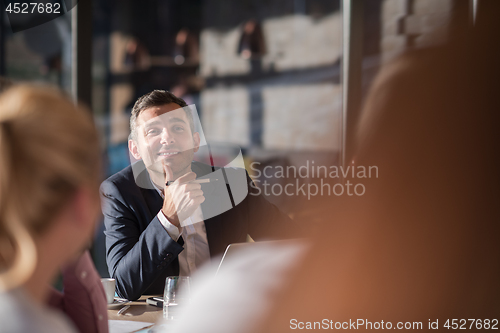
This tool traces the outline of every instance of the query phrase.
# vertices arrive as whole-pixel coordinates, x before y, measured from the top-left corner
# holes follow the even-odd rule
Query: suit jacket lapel
[[[223,222],[220,214],[216,216],[211,218],[204,221],[206,230],[208,245],[209,245],[210,255],[212,256],[215,254],[220,253],[221,249],[219,248],[221,243],[220,238],[221,233],[223,230],[222,226]]]
[[[137,177],[136,182],[144,185],[139,187],[139,188],[149,210],[151,214],[151,220],[160,211],[163,205],[163,200],[152,183],[150,179],[149,174],[146,169]],[[151,187],[144,188],[146,185]]]
[[[163,200],[159,193],[155,190],[147,189],[141,189],[141,191],[151,213],[151,220],[162,208],[163,204]]]

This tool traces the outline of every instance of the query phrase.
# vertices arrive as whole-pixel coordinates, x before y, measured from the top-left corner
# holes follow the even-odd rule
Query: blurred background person
[[[265,332],[290,331],[292,318],[304,323],[326,319],[341,323],[361,319],[372,322],[390,321],[395,329],[397,322],[422,322],[422,330],[430,330],[429,323],[438,320],[437,330],[447,331],[454,318],[460,327],[465,319],[467,328],[492,328],[500,310],[500,245],[497,238],[500,232],[499,195],[499,162],[498,101],[499,53],[498,2],[482,2],[475,24],[465,27],[445,46],[410,52],[384,69],[375,82],[366,102],[359,128],[359,145],[356,158],[356,165],[377,165],[381,177],[367,181],[365,196],[356,198],[348,197],[331,204],[339,211],[338,223],[334,225],[325,218],[326,231],[316,244],[310,256],[317,259],[304,263],[277,300],[265,323],[254,331]],[[370,325],[359,328],[370,330]]]
[[[99,277],[87,252],[80,256],[93,236],[99,209],[98,189],[100,169],[100,159],[97,135],[88,110],[76,106],[59,92],[48,88],[23,86],[18,86],[3,93],[0,97],[0,304],[0,319],[3,331],[10,332],[74,332],[74,326],[57,311],[50,310],[46,305],[47,301],[67,312],[81,331],[92,332],[107,332],[106,298]],[[65,291],[64,297],[48,287],[62,265],[64,265]]]

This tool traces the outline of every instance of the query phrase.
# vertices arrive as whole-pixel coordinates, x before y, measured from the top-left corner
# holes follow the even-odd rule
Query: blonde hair
[[[21,85],[8,90],[0,96],[0,290],[7,290],[22,284],[31,274],[36,264],[36,250],[34,238],[46,230],[55,216],[81,185],[94,187],[97,196],[100,165],[100,153],[96,131],[89,111],[74,104],[60,92],[52,88]]]

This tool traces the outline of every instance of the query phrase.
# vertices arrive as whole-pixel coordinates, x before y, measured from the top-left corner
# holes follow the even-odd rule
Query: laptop
[[[237,243],[229,244],[226,249],[222,258],[219,264],[216,274],[221,270],[221,268],[226,266],[226,263],[232,261],[232,258],[238,257],[240,252],[250,250],[253,248],[257,249],[258,247],[272,245],[283,245],[296,243],[297,242],[296,238],[295,240],[292,239],[290,240],[265,241],[253,242]]]

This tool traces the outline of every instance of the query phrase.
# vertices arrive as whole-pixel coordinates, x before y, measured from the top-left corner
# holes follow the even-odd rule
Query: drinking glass
[[[182,307],[188,304],[190,299],[190,281],[189,277],[179,276],[171,276],[166,278],[165,288],[164,292],[163,313],[163,317],[167,320],[174,320],[178,319]]]

